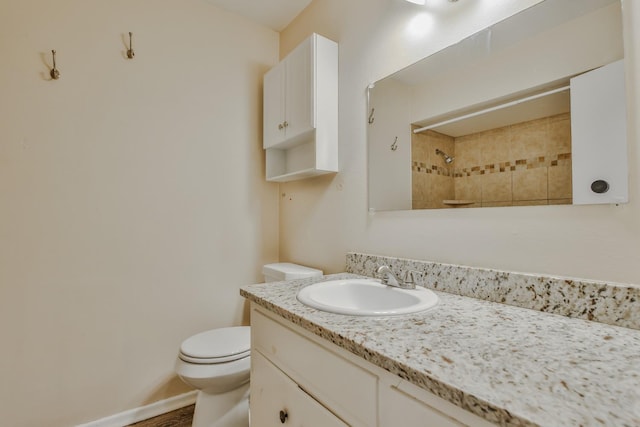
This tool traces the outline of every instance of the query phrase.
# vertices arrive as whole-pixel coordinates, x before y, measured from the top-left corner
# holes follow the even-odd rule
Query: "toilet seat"
[[[246,326],[232,327],[209,330],[195,335],[184,341],[181,345],[179,354],[179,358],[185,362],[197,364],[217,364],[230,362],[249,357],[250,353],[250,327]]]

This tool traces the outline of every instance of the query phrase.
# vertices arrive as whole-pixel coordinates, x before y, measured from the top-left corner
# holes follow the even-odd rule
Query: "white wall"
[[[179,344],[187,336],[207,328],[240,324],[244,319],[244,302],[238,293],[239,286],[260,281],[260,265],[278,260],[278,185],[265,183],[261,136],[261,75],[278,60],[278,34],[222,11],[201,0],[79,1],[5,0],[0,3],[0,329],[3,348],[0,366],[0,424],[8,426],[68,426],[97,419],[189,390],[172,373]],[[57,49],[61,80],[49,81],[50,49]],[[135,60],[125,59],[127,31],[134,32]]]
[[[536,0],[462,1],[453,4],[442,0],[427,3],[432,6],[422,8],[400,0],[315,0],[281,35],[281,57],[314,30],[340,43],[340,174],[282,185],[280,191],[288,195],[280,200],[280,259],[312,264],[331,272],[343,271],[345,251],[357,251],[492,268],[626,282],[640,283],[640,250],[640,190],[638,183],[639,88],[636,79],[640,71],[640,5],[635,1],[623,0],[629,103],[630,204],[620,206],[569,206],[411,211],[368,215],[367,208],[366,139],[366,102],[365,89],[369,83],[459,40],[485,26],[537,2]],[[428,11],[421,26],[422,35],[409,31],[417,11]],[[430,16],[431,7],[437,8]]]

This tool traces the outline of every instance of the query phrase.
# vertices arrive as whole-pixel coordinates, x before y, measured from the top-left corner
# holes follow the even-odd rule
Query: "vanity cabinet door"
[[[380,427],[395,427],[400,425],[407,426],[442,427],[464,427],[464,425],[437,411],[433,408],[393,387],[381,390],[380,401]]]
[[[251,427],[275,427],[279,426],[302,427],[346,427],[348,426],[327,409],[302,390],[299,386],[257,351],[252,352],[250,411],[251,411]]]
[[[495,427],[495,425],[439,397],[404,380],[387,382],[393,378],[388,377],[384,385],[381,385],[379,393],[380,417],[379,427],[395,427],[399,426],[408,427]]]
[[[266,316],[259,311],[252,309],[251,316],[252,354],[259,352],[296,383],[343,420],[353,427],[371,427],[377,425],[377,415],[376,406],[378,382],[377,376],[314,342]]]

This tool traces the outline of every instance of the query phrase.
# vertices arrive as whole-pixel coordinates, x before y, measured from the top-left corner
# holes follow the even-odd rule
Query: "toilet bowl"
[[[245,427],[249,425],[248,414],[248,402],[250,367],[250,328],[245,326],[209,330],[192,336],[182,343],[176,363],[176,372],[181,379],[198,390],[192,427]]]
[[[250,372],[250,326],[239,326],[211,330],[199,333],[185,340],[181,345],[175,367],[176,372],[183,381],[198,390],[192,427],[249,427],[249,408],[248,404]],[[263,272],[266,282],[321,276],[322,271],[290,263],[277,263],[264,265]]]

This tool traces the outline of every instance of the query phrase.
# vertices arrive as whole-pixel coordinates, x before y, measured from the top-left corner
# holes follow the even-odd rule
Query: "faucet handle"
[[[404,272],[403,281],[406,286],[407,285],[412,285],[411,287],[419,286],[423,286],[422,275],[419,271],[413,270],[408,270]]]
[[[375,273],[375,277],[380,278],[386,278],[387,274],[391,271],[388,265],[381,265],[377,264],[376,267]]]
[[[398,286],[399,282],[395,275],[393,273],[390,267],[386,265],[379,265],[376,270],[376,278],[380,279],[382,284],[394,286]]]

